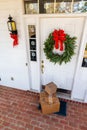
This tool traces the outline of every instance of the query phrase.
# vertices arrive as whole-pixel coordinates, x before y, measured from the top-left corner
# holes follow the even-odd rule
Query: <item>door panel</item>
[[[40,90],[40,67],[39,52],[39,43],[38,45],[39,41],[38,34],[37,32],[38,28],[38,20],[34,17],[31,18],[31,16],[29,17],[27,17],[24,22],[25,22],[25,30],[26,46],[28,65],[29,73],[30,89],[32,91],[39,92]],[[35,31],[37,33],[34,33],[33,28],[34,29],[33,27],[35,27]],[[34,36],[35,34],[37,36]],[[30,31],[31,29],[31,33]],[[33,32],[34,34],[33,36]]]
[[[72,89],[72,85],[74,77],[74,74],[76,66],[78,55],[79,48],[80,44],[83,26],[84,20],[83,18],[41,18],[40,21],[40,25],[41,33],[40,31],[41,39],[41,60],[43,60],[44,61],[43,66],[44,64],[43,72],[41,76],[41,81],[43,86],[44,85],[52,81],[52,82],[56,83],[56,85],[60,88],[61,88],[65,89],[70,90]],[[75,51],[76,54],[72,57],[71,61],[66,64],[65,63],[61,64],[63,65],[55,64],[46,59],[46,57],[43,50],[44,46],[44,42],[47,38],[50,32],[51,32],[55,29],[62,29],[71,36],[76,36],[77,38],[77,47]]]

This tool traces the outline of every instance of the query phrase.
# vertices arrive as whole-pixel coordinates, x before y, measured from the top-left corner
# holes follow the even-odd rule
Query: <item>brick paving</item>
[[[24,91],[22,90],[13,89],[8,87],[0,86],[0,130],[87,130],[87,104],[82,103],[74,102],[67,101],[67,115],[66,117],[53,114],[47,115],[43,115],[40,110],[37,109],[39,98],[38,94],[33,93]]]

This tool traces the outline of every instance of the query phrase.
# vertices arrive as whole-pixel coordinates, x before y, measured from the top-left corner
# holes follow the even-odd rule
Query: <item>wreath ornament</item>
[[[70,61],[72,57],[75,53],[74,52],[76,47],[75,42],[76,44],[76,37],[70,37],[70,36],[69,34],[65,34],[64,30],[61,29],[57,30],[55,29],[54,31],[50,33],[48,37],[44,43],[44,52],[46,56],[46,58],[50,60],[50,62],[62,64],[64,62],[66,63]]]

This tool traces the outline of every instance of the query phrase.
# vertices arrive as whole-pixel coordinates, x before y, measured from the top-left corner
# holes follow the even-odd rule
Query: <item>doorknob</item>
[[[44,73],[44,61],[42,59],[41,64],[41,72]]]

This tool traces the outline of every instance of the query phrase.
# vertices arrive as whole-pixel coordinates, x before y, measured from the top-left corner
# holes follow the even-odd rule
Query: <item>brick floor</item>
[[[79,103],[67,101],[67,116],[65,117],[53,114],[47,115],[43,115],[37,108],[38,104],[38,100],[39,98],[37,94],[24,91],[10,88],[6,87],[0,86],[0,130],[87,130],[87,104],[81,103]]]

